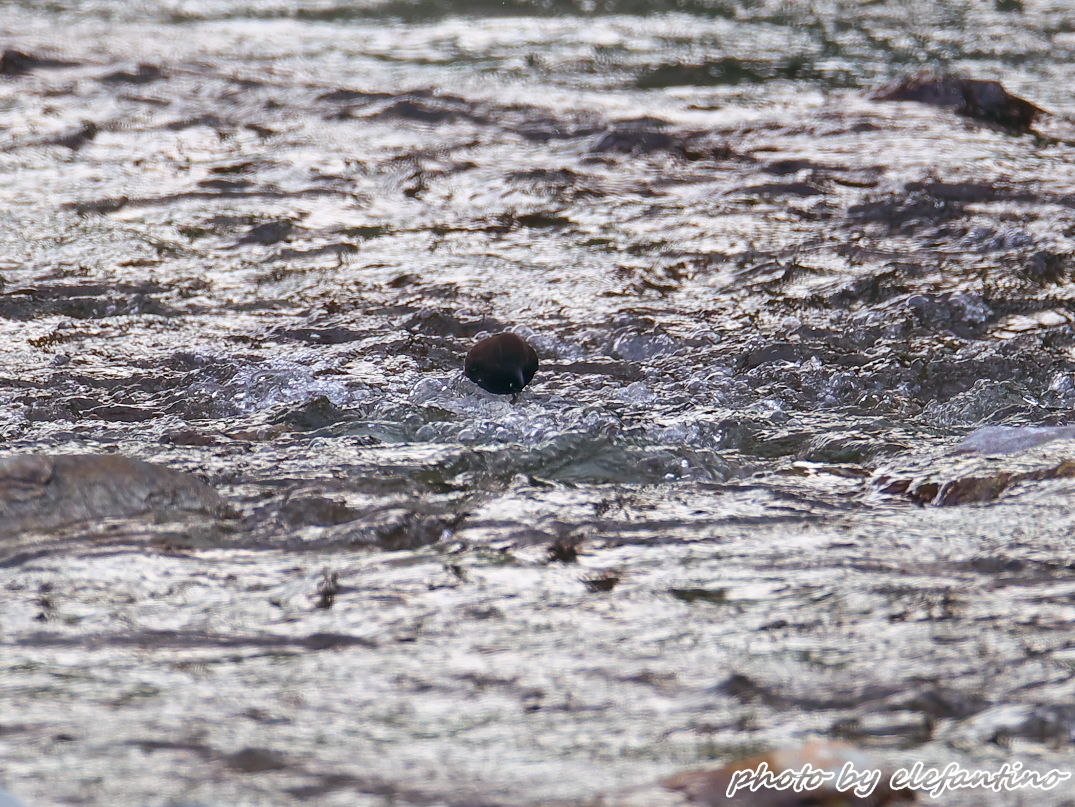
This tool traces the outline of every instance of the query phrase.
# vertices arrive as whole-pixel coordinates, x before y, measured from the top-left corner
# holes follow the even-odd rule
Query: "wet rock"
[[[200,180],[197,184],[199,188],[219,191],[223,193],[240,192],[254,186],[252,181],[245,179],[235,179],[213,178],[211,179]]]
[[[900,79],[879,89],[871,95],[872,100],[891,101],[913,101],[950,109],[959,114],[987,123],[1020,132],[1029,131],[1035,120],[1047,112],[1031,103],[1007,92],[999,82],[966,78],[952,74],[940,74],[927,72]]]
[[[347,242],[340,242],[305,250],[291,249],[281,250],[270,257],[268,261],[297,261],[305,259],[331,256],[335,258],[338,263],[343,263],[345,256],[355,254],[359,251],[357,245]]]
[[[14,49],[6,49],[0,56],[0,76],[18,76],[23,75],[35,69],[44,68],[55,68],[73,66],[75,62],[47,58],[34,55]]]
[[[571,225],[571,219],[551,212],[536,211],[523,214],[507,213],[503,214],[497,219],[505,228],[512,229],[518,227],[536,229],[560,229]]]
[[[1014,486],[1024,483],[1075,477],[1075,461],[1047,447],[1008,458],[999,464],[994,458],[981,456],[920,459],[903,471],[881,470],[875,474],[872,485],[882,493],[903,496],[921,504],[948,506],[992,501],[999,498]]]
[[[687,603],[698,603],[723,604],[727,602],[727,589],[717,588],[708,589],[704,588],[673,588],[668,591],[673,597]]]
[[[412,121],[429,125],[449,123],[461,120],[466,120],[478,123],[485,123],[484,117],[477,112],[473,103],[457,96],[441,95],[422,97],[416,95],[395,99],[370,116],[371,119]]]
[[[965,693],[950,689],[938,687],[933,689],[927,689],[915,694],[903,705],[908,709],[918,711],[933,720],[944,719],[965,719],[984,710],[990,706],[990,702],[979,695],[971,693]]]
[[[134,71],[120,70],[102,76],[100,80],[105,83],[118,84],[133,84],[138,85],[151,83],[164,78],[164,73],[158,66],[146,63],[140,63]]]
[[[897,710],[890,710],[882,713],[862,714],[849,718],[843,718],[834,722],[827,732],[831,735],[854,742],[868,744],[872,747],[883,745],[902,747],[915,747],[927,742],[933,737],[933,721],[927,716],[916,710],[901,711]]]
[[[351,533],[348,537],[352,545],[369,546],[391,551],[412,550],[433,544],[441,540],[460,520],[460,516],[445,516],[425,515],[419,512],[391,510],[383,513],[371,514],[370,523]]]
[[[287,219],[263,223],[252,228],[240,238],[237,244],[254,244],[269,245],[287,240],[290,236],[294,228],[294,222]]]
[[[14,535],[27,530],[43,530],[109,518],[148,516],[163,519],[174,519],[196,514],[211,515],[221,511],[221,500],[209,486],[193,476],[161,466],[116,455],[22,455],[0,459],[0,535]]]
[[[288,767],[286,760],[281,754],[267,749],[255,748],[247,748],[224,756],[222,760],[226,766],[236,771],[244,773],[258,773],[284,769]]]
[[[751,196],[775,196],[810,197],[824,194],[824,190],[813,183],[807,182],[793,182],[789,183],[765,183],[741,188],[729,193],[736,195]]]
[[[368,103],[372,101],[388,99],[392,97],[392,93],[382,92],[370,92],[346,89],[338,89],[323,93],[315,98],[318,101],[323,101],[333,103]]]
[[[1072,253],[1058,253],[1045,250],[1039,250],[1028,257],[1022,268],[1022,275],[1040,285],[1060,285],[1072,275]]]
[[[1075,709],[1069,704],[1032,704],[1012,703],[992,707],[976,714],[954,728],[952,735],[956,743],[985,743],[1007,747],[1015,741],[1021,741],[1059,748],[1068,747],[1075,725]]]
[[[327,610],[333,607],[336,596],[340,593],[339,577],[337,572],[324,569],[315,593],[315,607],[322,610]]]
[[[767,163],[762,166],[763,171],[779,176],[783,176],[791,174],[795,174],[801,171],[823,169],[827,167],[819,164],[807,159],[800,159],[790,158],[786,159],[777,160]]]
[[[311,431],[322,428],[338,421],[343,417],[343,410],[336,406],[327,396],[320,396],[290,409],[277,419],[277,423],[303,431]]]
[[[578,538],[570,537],[562,537],[556,539],[548,545],[546,552],[549,563],[555,562],[568,564],[573,563],[577,563],[579,550],[581,542]]]
[[[63,203],[59,208],[73,211],[79,215],[86,215],[97,214],[101,215],[119,210],[126,206],[130,200],[126,195],[118,197],[78,202]]]
[[[662,64],[643,73],[636,80],[636,86],[643,89],[652,89],[682,86],[718,86],[760,83],[780,79],[808,78],[816,75],[817,71],[805,58],[796,55],[777,62],[749,61],[730,56],[696,63],[678,63]]]
[[[281,509],[280,516],[290,527],[305,526],[331,526],[350,522],[360,517],[361,512],[338,501],[319,496],[299,496],[290,498]]]
[[[847,211],[849,220],[855,224],[866,224],[871,223],[882,224],[893,230],[910,231],[921,227],[934,225],[963,217],[966,213],[964,206],[958,201],[937,198],[927,193],[919,191],[899,194],[889,194],[850,206]]]
[[[141,422],[159,417],[164,413],[151,408],[126,405],[102,405],[89,408],[80,413],[87,417],[105,421],[130,423]]]
[[[982,203],[1000,201],[1011,201],[1030,202],[1034,200],[1033,194],[990,182],[953,182],[930,181],[926,182],[908,182],[904,187],[909,194],[919,193],[934,199],[947,202],[974,203]]]
[[[932,330],[948,330],[960,336],[971,337],[979,335],[986,324],[994,317],[994,313],[980,295],[963,292],[955,295],[941,294],[917,294],[895,299],[888,308],[905,310],[915,318],[922,327]]]
[[[596,139],[590,149],[591,153],[606,153],[639,154],[657,151],[675,151],[678,147],[676,139],[670,134],[662,130],[669,124],[661,119],[643,118],[633,121],[626,121],[618,123]]]
[[[42,141],[41,145],[57,145],[65,147],[73,151],[76,151],[86,144],[94,139],[100,131],[98,125],[91,121],[84,121],[79,129],[52,139]]]
[[[173,445],[194,446],[209,446],[221,444],[221,437],[214,433],[192,428],[185,428],[168,431],[162,437],[160,442]]]
[[[602,574],[591,575],[580,579],[588,592],[592,593],[605,593],[610,592],[621,582],[621,575],[614,573],[606,573]]]
[[[727,57],[698,64],[668,64],[660,65],[639,76],[636,82],[636,86],[643,89],[648,89],[681,86],[706,86],[733,85],[743,83],[756,83],[767,80],[768,76],[748,63],[733,57]]]
[[[616,121],[593,141],[589,150],[592,155],[605,154],[643,155],[664,153],[687,161],[706,160],[724,160],[738,155],[725,142],[715,139],[709,132],[679,131],[668,130],[669,122],[657,118],[643,117],[637,119]]]
[[[275,341],[282,341],[291,340],[320,345],[333,345],[353,342],[363,338],[367,334],[349,328],[337,326],[314,328],[286,328],[274,330],[268,334],[266,338]]]
[[[58,315],[80,320],[91,320],[142,314],[175,314],[175,310],[161,303],[152,295],[164,290],[158,284],[94,283],[75,284],[67,283],[52,283],[29,287],[14,288],[0,295],[0,316],[10,319],[25,320]]]
[[[552,141],[578,138],[591,137],[601,132],[604,128],[598,123],[587,120],[567,120],[533,109],[524,110],[505,110],[498,120],[498,124],[525,139],[534,142],[546,143]]]
[[[459,317],[452,313],[431,309],[422,309],[403,322],[402,327],[409,331],[434,336],[472,337],[483,331],[495,331],[502,330],[507,326],[497,319],[483,318],[478,320]]]
[[[745,370],[750,370],[764,365],[776,363],[789,363],[798,364],[815,357],[821,359],[830,358],[832,351],[823,347],[800,343],[776,342],[751,350],[742,356],[739,361],[739,367]]]

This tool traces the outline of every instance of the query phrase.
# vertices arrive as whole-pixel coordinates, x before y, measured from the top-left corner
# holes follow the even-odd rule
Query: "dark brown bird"
[[[472,347],[466,356],[464,370],[467,377],[488,392],[505,395],[517,395],[532,379],[538,368],[538,357],[532,346],[514,333],[506,332],[482,340]]]

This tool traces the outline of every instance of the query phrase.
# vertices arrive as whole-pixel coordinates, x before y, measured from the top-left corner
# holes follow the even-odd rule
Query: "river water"
[[[482,0],[115,2],[0,2],[0,45],[10,50],[0,85],[0,434],[2,455],[121,455],[24,471],[65,485],[35,500],[18,479],[0,534],[0,785],[38,805],[604,805],[663,776],[821,737],[849,741],[891,766],[1072,768],[1075,709],[1075,444],[1068,426],[1075,401],[1075,166],[1071,128],[1075,11],[1067,2],[817,2]],[[1030,133],[990,125],[933,105],[873,101],[870,89],[926,68],[994,80],[1049,112]],[[517,402],[480,391],[459,372],[474,340],[508,328],[536,346],[542,368]],[[1072,790],[1044,793],[959,793],[924,804],[1058,806]],[[193,475],[180,486],[123,456]],[[123,503],[143,487],[148,505],[134,516]]]

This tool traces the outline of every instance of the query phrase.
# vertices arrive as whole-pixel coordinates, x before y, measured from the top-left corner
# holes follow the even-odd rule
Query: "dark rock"
[[[15,535],[25,530],[55,528],[87,521],[147,515],[166,519],[198,514],[217,514],[222,506],[217,494],[202,481],[188,474],[118,455],[22,455],[0,459],[0,535]]]
[[[13,49],[6,49],[0,56],[0,76],[18,76],[23,75],[35,69],[44,68],[54,68],[72,66],[77,63],[67,61],[44,58]]]
[[[367,335],[362,332],[339,326],[330,326],[318,328],[300,328],[280,329],[272,331],[266,338],[276,341],[292,340],[312,344],[329,345],[342,344],[357,341]]]
[[[264,223],[253,227],[239,239],[238,244],[255,244],[268,245],[287,240],[291,234],[295,224],[288,220],[280,220]]]
[[[986,182],[951,182],[930,181],[926,182],[910,182],[905,184],[905,190],[912,194],[921,193],[931,198],[946,202],[977,203],[990,202],[1002,200],[1033,201],[1033,195],[1025,193],[1015,195],[1009,189]]]
[[[847,212],[852,224],[883,224],[891,230],[911,231],[917,228],[934,225],[966,216],[966,211],[960,202],[940,198],[921,192],[910,192],[896,195],[888,195],[850,206]]]
[[[605,593],[610,592],[619,584],[621,577],[617,574],[605,574],[590,576],[582,579],[581,581],[589,593]]]
[[[673,597],[687,603],[693,603],[697,602],[715,604],[722,604],[727,602],[727,593],[725,589],[721,588],[706,589],[704,588],[673,588],[668,590]]]
[[[578,558],[579,543],[577,539],[567,538],[559,538],[549,544],[547,551],[547,555],[549,562],[570,563],[576,563]]]
[[[221,441],[218,435],[192,428],[187,428],[169,431],[162,436],[161,442],[173,445],[196,446],[205,446],[218,445]]]
[[[241,179],[212,178],[199,181],[197,184],[199,188],[218,191],[225,193],[240,192],[252,187],[254,183],[247,179]]]
[[[74,211],[79,215],[102,214],[114,212],[126,206],[130,202],[129,198],[125,196],[108,198],[83,202],[73,202],[63,203],[60,208]]]
[[[732,57],[724,58],[693,64],[672,63],[660,65],[639,76],[636,80],[636,86],[642,89],[655,89],[678,86],[716,86],[763,82],[772,77],[766,69]]]
[[[951,109],[957,113],[983,122],[1020,132],[1028,132],[1037,118],[1047,112],[1031,103],[1008,93],[999,82],[966,78],[951,74],[926,73],[903,78],[879,89],[871,95],[872,100],[893,101],[913,101]]]
[[[107,83],[145,84],[160,80],[164,77],[163,71],[157,66],[141,62],[137,67],[135,71],[119,70],[101,77],[101,81]]]
[[[381,100],[393,97],[390,93],[382,92],[370,92],[342,89],[337,89],[317,96],[315,100],[336,103],[367,103],[376,100]]]
[[[318,496],[300,496],[291,498],[281,507],[280,518],[290,526],[331,526],[354,521],[362,513],[338,501]]]
[[[610,129],[597,138],[589,150],[594,153],[610,153],[635,154],[675,150],[677,143],[673,136],[660,130],[661,122],[655,126],[621,125]]]
[[[821,195],[825,192],[814,184],[806,182],[792,182],[788,183],[767,183],[744,187],[730,193],[734,194],[766,196],[784,196],[807,197]]]
[[[346,242],[340,242],[305,250],[291,249],[285,249],[272,256],[269,260],[276,261],[293,261],[310,258],[315,258],[330,255],[336,257],[338,261],[343,261],[344,256],[356,254],[359,250],[356,245]]]
[[[1040,285],[1060,284],[1071,275],[1072,268],[1072,253],[1057,253],[1044,250],[1040,250],[1029,256],[1023,268],[1022,275]]]
[[[405,96],[394,100],[375,113],[370,115],[370,119],[387,120],[404,120],[433,125],[465,120],[481,123],[485,121],[483,117],[475,112],[474,104],[462,98],[445,95],[427,97]]]
[[[319,396],[307,402],[292,408],[275,420],[277,423],[295,428],[301,431],[310,431],[318,429],[339,421],[343,416],[343,411],[325,396]]]
[[[765,172],[780,176],[797,173],[804,170],[814,170],[824,167],[807,159],[782,159],[767,163],[762,168]]]
[[[958,463],[942,465],[935,470],[927,469],[918,474],[879,473],[874,480],[875,487],[883,493],[906,497],[920,504],[947,506],[988,502],[999,498],[1015,485],[1022,483],[1075,477],[1075,462],[1066,459],[1038,461],[1020,458],[1013,459],[1009,467],[999,467],[988,458],[970,457]]]
[[[938,688],[924,690],[914,695],[904,704],[904,708],[920,711],[931,719],[951,719],[962,720],[977,714],[990,706],[991,702],[977,694],[959,692],[955,690]]]
[[[502,324],[497,320],[486,318],[479,320],[464,320],[450,313],[429,309],[422,309],[409,318],[403,323],[402,327],[409,331],[435,336],[471,337],[483,330],[492,330],[502,328]]]
[[[87,417],[99,420],[113,422],[124,422],[128,423],[141,422],[161,416],[162,412],[150,408],[128,405],[102,405],[87,409],[82,413]]]
[[[84,145],[94,139],[99,132],[99,127],[94,123],[90,121],[84,121],[81,127],[77,130],[72,132],[44,142],[43,145],[59,145],[70,149],[75,152]]]
[[[257,773],[283,769],[287,767],[287,763],[281,755],[271,750],[256,748],[246,748],[237,752],[226,755],[223,759],[224,763],[231,769],[244,773]]]

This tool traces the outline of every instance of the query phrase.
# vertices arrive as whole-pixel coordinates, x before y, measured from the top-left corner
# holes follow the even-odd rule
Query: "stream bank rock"
[[[0,459],[0,537],[13,536],[28,530],[48,530],[101,519],[143,516],[166,520],[199,514],[214,515],[222,510],[222,503],[214,490],[193,475],[118,455],[20,455]]]
[[[1051,481],[1075,478],[1075,447],[1071,427],[987,427],[977,430],[948,452],[940,454],[931,453],[901,458],[892,464],[875,470],[870,486],[881,494],[901,497],[923,505],[948,506],[989,502],[1007,495],[1015,488]]]

